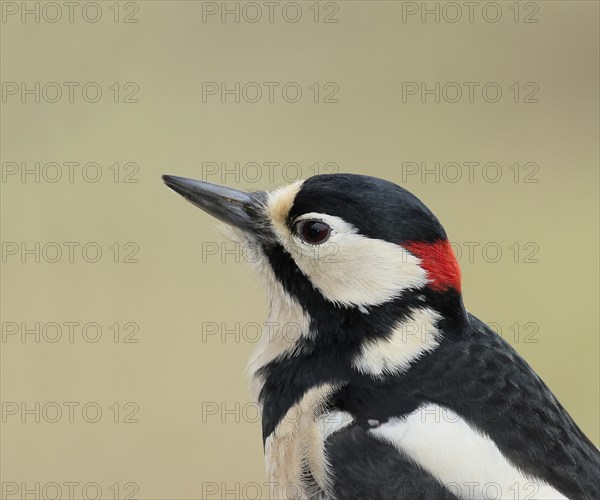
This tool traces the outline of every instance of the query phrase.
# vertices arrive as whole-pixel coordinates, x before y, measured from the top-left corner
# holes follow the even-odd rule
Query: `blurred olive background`
[[[355,1],[279,3],[271,13],[264,2],[141,1],[80,3],[70,23],[68,7],[58,1],[63,16],[54,23],[58,10],[33,1],[22,4],[40,13],[21,16],[21,2],[2,2],[2,318],[1,397],[3,404],[1,472],[5,498],[16,498],[39,483],[39,496],[53,497],[52,482],[58,482],[66,499],[70,481],[77,496],[126,497],[130,492],[140,499],[267,498],[260,427],[243,370],[256,340],[256,328],[266,317],[266,303],[249,266],[220,236],[213,220],[164,187],[159,176],[165,172],[251,189],[269,189],[296,178],[333,170],[371,174],[400,183],[422,198],[440,218],[457,249],[464,277],[464,298],[469,310],[499,330],[538,372],[594,443],[599,444],[598,216],[598,3],[585,1],[500,2],[476,8],[470,23],[468,5],[447,6],[436,2]],[[440,95],[421,93],[421,82],[433,90],[439,81]],[[240,95],[221,93],[220,83],[233,90],[239,81]],[[40,82],[39,99],[21,90],[22,82],[33,92]],[[239,12],[221,18],[223,8]]]

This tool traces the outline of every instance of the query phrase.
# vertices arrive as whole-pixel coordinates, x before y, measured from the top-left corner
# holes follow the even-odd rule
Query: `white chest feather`
[[[265,458],[268,480],[274,487],[274,497],[289,500],[297,500],[311,498],[320,493],[322,498],[331,498],[332,477],[329,464],[325,452],[325,441],[328,436],[352,422],[352,417],[346,412],[322,412],[327,399],[338,389],[330,384],[326,384],[307,391],[302,399],[288,411],[265,442]],[[316,484],[312,484],[306,478],[308,471]]]

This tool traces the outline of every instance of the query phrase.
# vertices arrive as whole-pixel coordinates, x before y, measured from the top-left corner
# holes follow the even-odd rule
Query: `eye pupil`
[[[327,240],[331,232],[330,226],[321,221],[306,221],[301,223],[299,234],[304,241],[311,244],[318,244]]]

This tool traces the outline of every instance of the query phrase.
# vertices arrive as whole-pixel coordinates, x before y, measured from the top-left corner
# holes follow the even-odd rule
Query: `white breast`
[[[310,389],[297,404],[291,407],[265,442],[265,458],[268,480],[274,487],[274,498],[289,500],[296,500],[310,498],[320,494],[322,498],[331,498],[332,477],[329,463],[325,451],[325,441],[329,436],[352,422],[351,414],[339,411],[327,412],[322,410],[328,399],[339,387],[328,384]],[[304,476],[307,467],[313,479],[318,484],[313,489]]]

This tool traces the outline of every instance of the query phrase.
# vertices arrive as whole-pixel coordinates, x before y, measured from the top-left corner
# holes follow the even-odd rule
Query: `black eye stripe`
[[[328,240],[332,230],[329,225],[321,220],[311,219],[307,219],[297,222],[294,226],[294,231],[297,236],[305,242],[311,244],[316,245],[321,244]]]

